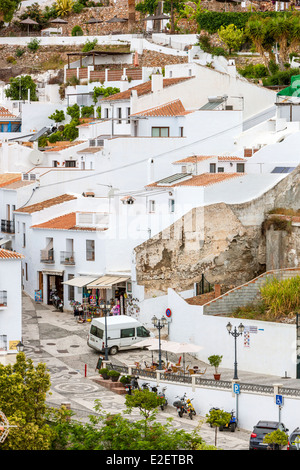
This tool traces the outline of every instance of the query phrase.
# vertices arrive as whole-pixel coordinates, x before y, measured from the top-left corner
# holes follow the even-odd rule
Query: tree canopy
[[[5,91],[5,96],[13,100],[28,100],[28,90],[30,90],[30,101],[38,101],[36,90],[36,85],[30,75],[24,75],[14,78],[10,78],[9,83],[9,87]]]

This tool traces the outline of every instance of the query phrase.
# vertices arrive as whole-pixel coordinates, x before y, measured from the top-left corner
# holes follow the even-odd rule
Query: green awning
[[[296,75],[291,77],[291,84],[289,87],[285,88],[277,93],[277,96],[289,96],[300,97],[300,75]]]

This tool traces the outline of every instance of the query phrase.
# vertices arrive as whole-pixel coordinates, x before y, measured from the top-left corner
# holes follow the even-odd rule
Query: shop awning
[[[86,286],[88,284],[97,279],[95,276],[78,276],[80,277],[75,277],[66,281],[63,282],[63,284],[67,285],[81,288]]]
[[[86,286],[89,289],[101,289],[110,288],[114,285],[124,282],[131,278],[128,276],[119,276],[105,275],[101,277],[100,277],[92,282]]]

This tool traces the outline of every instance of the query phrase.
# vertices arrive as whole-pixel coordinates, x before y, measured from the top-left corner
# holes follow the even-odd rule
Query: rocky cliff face
[[[262,228],[262,223],[270,209],[277,207],[299,208],[300,194],[299,167],[273,188],[257,199],[245,204],[236,205],[216,204],[191,210],[183,217],[168,228],[135,249],[136,260],[137,282],[145,287],[145,297],[165,294],[170,286],[177,291],[192,289],[195,283],[200,281],[203,272],[208,281],[213,284],[220,284],[224,291],[242,284],[252,279],[265,271],[267,262],[267,250],[270,254],[270,245],[266,248],[266,240],[274,244],[275,237],[267,237]],[[280,258],[282,266],[274,266],[274,268],[294,267],[300,258],[299,245],[297,228],[293,228],[290,234],[286,233],[277,238],[281,241],[281,246],[289,248],[288,254]],[[278,250],[273,244],[271,251]]]

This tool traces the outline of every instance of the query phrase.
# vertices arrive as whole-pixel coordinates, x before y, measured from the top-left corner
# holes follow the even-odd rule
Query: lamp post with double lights
[[[108,351],[107,334],[107,313],[110,312],[111,307],[111,303],[108,301],[105,303],[104,301],[100,301],[100,307],[103,311],[105,316],[105,359],[107,362],[108,358]]]
[[[236,380],[238,380],[237,366],[237,338],[241,335],[243,334],[245,326],[241,323],[240,324],[238,327],[238,330],[235,326],[233,332],[232,330],[232,326],[230,322],[228,322],[228,324],[226,326],[228,333],[234,337],[235,345],[235,354],[234,371],[234,375],[233,379]]]
[[[159,370],[163,369],[162,368],[161,353],[161,334],[160,332],[163,327],[166,326],[167,322],[167,321],[165,317],[160,318],[162,319],[157,319],[156,315],[155,317],[154,315],[152,318],[152,323],[154,326],[154,327],[158,329],[159,337]]]

